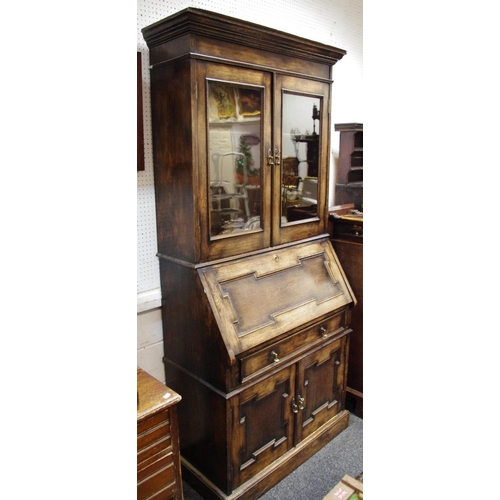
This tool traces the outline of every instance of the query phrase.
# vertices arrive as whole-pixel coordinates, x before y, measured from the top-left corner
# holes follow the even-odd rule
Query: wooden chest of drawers
[[[176,404],[181,400],[181,396],[138,367],[137,376],[138,406],[137,411],[137,500],[183,500],[180,463],[177,412]]]

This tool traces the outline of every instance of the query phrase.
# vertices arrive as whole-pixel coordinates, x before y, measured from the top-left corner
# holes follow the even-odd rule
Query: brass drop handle
[[[271,358],[274,363],[276,363],[280,361],[278,353],[274,351],[272,351],[271,354]]]
[[[326,328],[322,326],[320,329],[320,333],[323,338],[326,338],[327,337],[327,333],[328,333]]]
[[[270,166],[274,166],[274,160],[273,156],[272,151],[270,148],[268,151],[268,165]]]
[[[304,402],[305,403],[304,397],[303,399],[299,394],[298,399],[298,405],[295,401],[295,398],[292,399],[292,410],[294,413],[298,413],[299,410],[304,410],[305,408]]]
[[[304,404],[305,402],[304,398],[302,398],[299,394],[298,399],[298,407],[300,410],[304,410],[305,406]]]

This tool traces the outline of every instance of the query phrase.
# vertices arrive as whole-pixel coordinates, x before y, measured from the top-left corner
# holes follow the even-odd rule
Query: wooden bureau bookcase
[[[150,51],[152,116],[158,248],[161,277],[166,383],[183,397],[178,407],[183,476],[206,499],[256,499],[347,427],[349,412],[344,409],[351,312],[356,300],[327,235],[328,210],[327,200],[330,117],[331,67],[345,54],[343,50],[211,12],[190,7],[142,30]]]

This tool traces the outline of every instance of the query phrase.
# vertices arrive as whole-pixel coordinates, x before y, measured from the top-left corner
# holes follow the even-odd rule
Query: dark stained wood
[[[145,170],[144,147],[144,134],[143,111],[142,74],[142,53],[137,51],[137,171]]]
[[[315,214],[295,224],[281,225],[281,168],[268,166],[268,150],[281,150],[281,111],[282,89],[319,97],[323,110],[330,109],[331,66],[344,55],[345,51],[286,34],[282,34],[248,23],[196,9],[188,9],[142,30],[150,49],[152,110],[156,203],[159,253],[194,263],[216,260],[327,233],[328,214],[327,200],[330,123],[328,119],[320,120],[321,138],[318,154],[320,164],[318,206]],[[261,150],[262,192],[263,205],[259,230],[232,237],[230,243],[224,238],[211,238],[208,211],[209,206],[207,160],[207,79],[262,88],[263,93]],[[250,33],[251,44],[246,44],[245,33]]]
[[[200,9],[188,8],[142,29],[145,38],[151,51],[160,48],[168,48],[170,43],[177,43],[178,50],[171,55],[166,51],[166,57],[177,57],[184,52],[179,49],[192,50],[192,46],[187,43],[188,39],[202,40],[205,44],[198,53],[221,57],[218,51],[223,43],[227,43],[222,48],[227,59],[231,59],[232,52],[227,50],[227,44],[236,47],[241,51],[235,59],[242,60],[241,53],[249,54],[248,60],[263,65],[258,59],[261,54],[265,57],[269,57],[273,54],[281,56],[277,61],[276,65],[283,66],[283,60],[290,62],[298,66],[308,61],[316,62],[328,69],[346,54],[344,50],[309,40],[276,30],[261,26],[242,20]],[[152,59],[151,64],[156,64],[160,61]]]
[[[283,90],[320,99],[320,109],[329,110],[331,95],[331,67],[346,51],[217,14],[190,8],[142,30],[150,50],[153,140],[158,242],[161,281],[166,383],[183,396],[178,407],[183,476],[207,499],[256,499],[347,427],[349,415],[345,405],[351,310],[357,300],[329,240],[327,196],[330,123],[327,110],[317,125],[321,140],[313,152],[318,168],[318,202],[312,211],[293,223],[282,225],[282,173],[278,153],[268,162],[268,151],[280,151]],[[213,207],[210,165],[210,84],[215,81],[256,92],[260,99],[259,131],[261,176],[251,203],[260,203],[260,228],[232,233],[215,232],[211,215],[234,207]],[[216,133],[225,125],[224,118],[216,124]]]
[[[363,221],[345,220],[334,218],[333,213],[346,215],[353,209],[354,203],[330,208],[331,213],[329,227],[331,241],[339,260],[358,301],[352,312],[352,318],[350,324],[353,330],[350,341],[349,366],[347,385],[346,406],[359,417],[363,418]]]
[[[137,396],[138,400],[137,419],[137,500],[144,500],[183,500],[180,458],[178,424],[177,417],[177,403],[182,399],[180,395],[141,369],[137,368]]]

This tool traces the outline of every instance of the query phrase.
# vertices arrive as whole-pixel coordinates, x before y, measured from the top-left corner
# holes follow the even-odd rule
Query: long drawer
[[[313,345],[322,343],[345,330],[344,325],[345,317],[343,312],[296,333],[257,352],[245,357],[240,358],[240,367],[241,381],[243,382],[282,362],[287,361],[292,356],[300,354],[303,350],[307,350]]]

